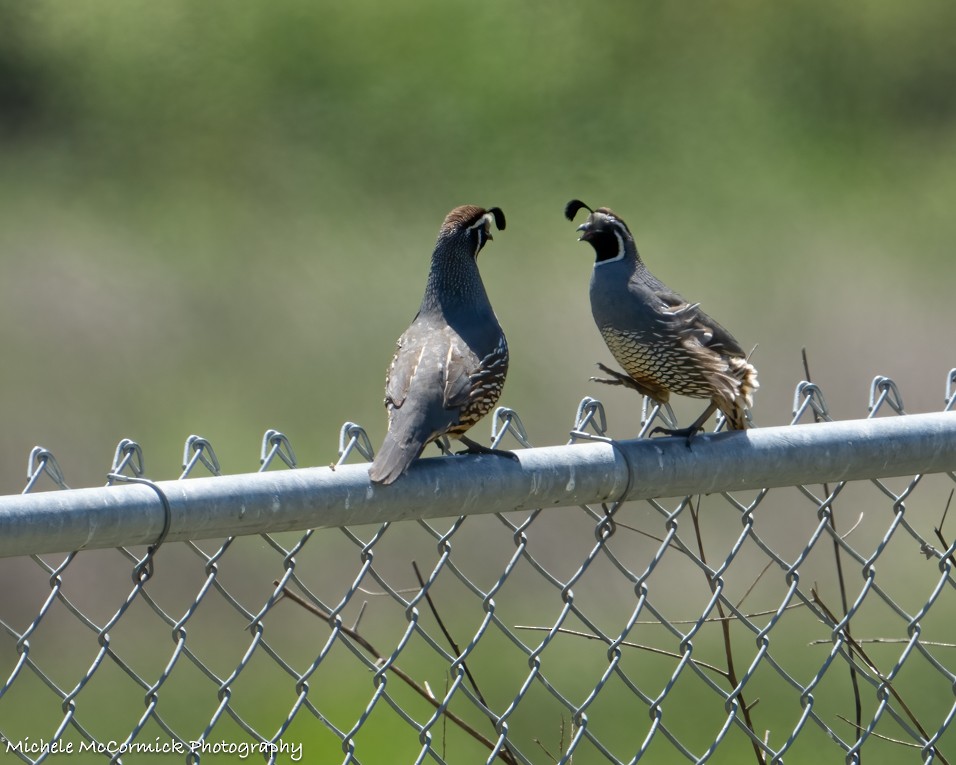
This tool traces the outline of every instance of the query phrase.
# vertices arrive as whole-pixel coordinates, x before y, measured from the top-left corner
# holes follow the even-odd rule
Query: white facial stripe
[[[480,227],[487,227],[491,225],[494,221],[494,217],[491,212],[487,212],[482,216],[473,224],[469,226],[467,230],[473,230]]]
[[[473,224],[466,230],[477,230],[478,234],[478,244],[475,253],[475,258],[482,248],[487,240],[491,238],[489,231],[490,226],[494,220],[493,214],[489,212],[483,215]]]
[[[621,233],[615,227],[614,234],[618,242],[619,248],[618,253],[615,257],[595,262],[595,267],[619,261],[623,259],[625,255],[625,242]]]

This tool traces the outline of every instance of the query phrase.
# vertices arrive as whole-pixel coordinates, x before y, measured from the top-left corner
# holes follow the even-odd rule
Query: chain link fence
[[[435,490],[380,523],[291,531],[208,539],[174,540],[171,492],[144,477],[143,452],[135,442],[122,440],[109,467],[107,485],[137,483],[156,508],[147,546],[133,534],[125,547],[57,553],[25,541],[0,562],[0,752],[24,762],[226,762],[251,758],[268,762],[459,763],[809,762],[950,762],[956,759],[956,657],[953,524],[945,520],[956,485],[956,460],[932,473],[885,479],[878,463],[863,480],[807,484],[677,496],[503,512],[465,509]],[[52,452],[37,446],[31,453],[24,494],[40,493],[47,519],[31,538],[55,535],[73,495]],[[820,388],[804,381],[796,387],[792,424],[780,437],[809,432],[803,424],[832,420]],[[908,416],[894,381],[879,377],[871,385],[867,418],[887,423]],[[604,407],[587,397],[574,416],[570,442],[610,442]],[[195,435],[186,440],[181,480],[223,473],[212,444]],[[293,447],[282,433],[269,430],[261,443],[261,471],[299,472]],[[500,408],[492,419],[492,445],[528,449],[530,440],[516,412]],[[364,429],[347,422],[340,433],[338,474],[373,455]],[[484,479],[448,459],[436,460],[473,492]],[[645,438],[668,414],[645,404],[639,438]],[[944,413],[956,409],[956,368],[946,376]],[[736,433],[713,447],[730,448]],[[629,474],[628,491],[642,479]]]

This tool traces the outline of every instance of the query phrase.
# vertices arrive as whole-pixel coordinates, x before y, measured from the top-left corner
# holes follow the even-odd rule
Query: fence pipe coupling
[[[155,482],[169,501],[170,516],[167,542],[305,529],[597,503],[622,499],[641,499],[956,471],[956,412],[925,414],[768,428],[697,436],[689,449],[682,437],[607,442],[587,441],[572,445],[518,450],[518,462],[491,455],[427,458],[414,463],[406,475],[388,487],[370,484],[367,464],[361,464]],[[167,514],[153,487],[122,484],[114,486],[0,497],[0,557],[154,543],[162,533]]]

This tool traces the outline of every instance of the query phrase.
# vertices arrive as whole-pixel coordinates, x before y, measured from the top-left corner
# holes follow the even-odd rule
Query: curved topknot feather
[[[583,202],[577,199],[572,199],[565,205],[564,213],[567,220],[572,221],[577,213],[580,209],[586,209],[590,212],[594,212],[591,208]]]

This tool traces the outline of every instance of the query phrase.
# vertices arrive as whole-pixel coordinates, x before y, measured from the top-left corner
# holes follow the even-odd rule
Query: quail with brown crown
[[[368,472],[372,482],[388,485],[398,479],[421,454],[427,444],[445,436],[459,439],[471,453],[490,453],[516,458],[511,452],[491,449],[469,439],[463,434],[493,408],[501,394],[510,361],[506,339],[489,301],[477,265],[477,256],[492,237],[491,226],[503,231],[506,217],[498,207],[487,209],[470,205],[454,208],[443,221],[433,252],[425,292],[418,314],[399,340],[387,374],[385,403],[388,414],[388,432]]]
[[[655,429],[670,435],[684,435],[689,441],[717,409],[723,413],[729,428],[740,430],[749,427],[749,413],[758,384],[756,370],[735,338],[722,326],[702,311],[697,303],[690,303],[650,273],[639,254],[628,225],[606,206],[593,210],[581,201],[572,199],[565,207],[565,216],[571,221],[582,207],[591,213],[579,228],[580,240],[588,242],[595,250],[595,262],[590,284],[590,299],[593,317],[611,353],[625,371],[626,375],[599,364],[613,379],[592,378],[599,382],[630,387],[666,406],[672,393],[710,400],[710,405],[694,423],[683,429]]]

